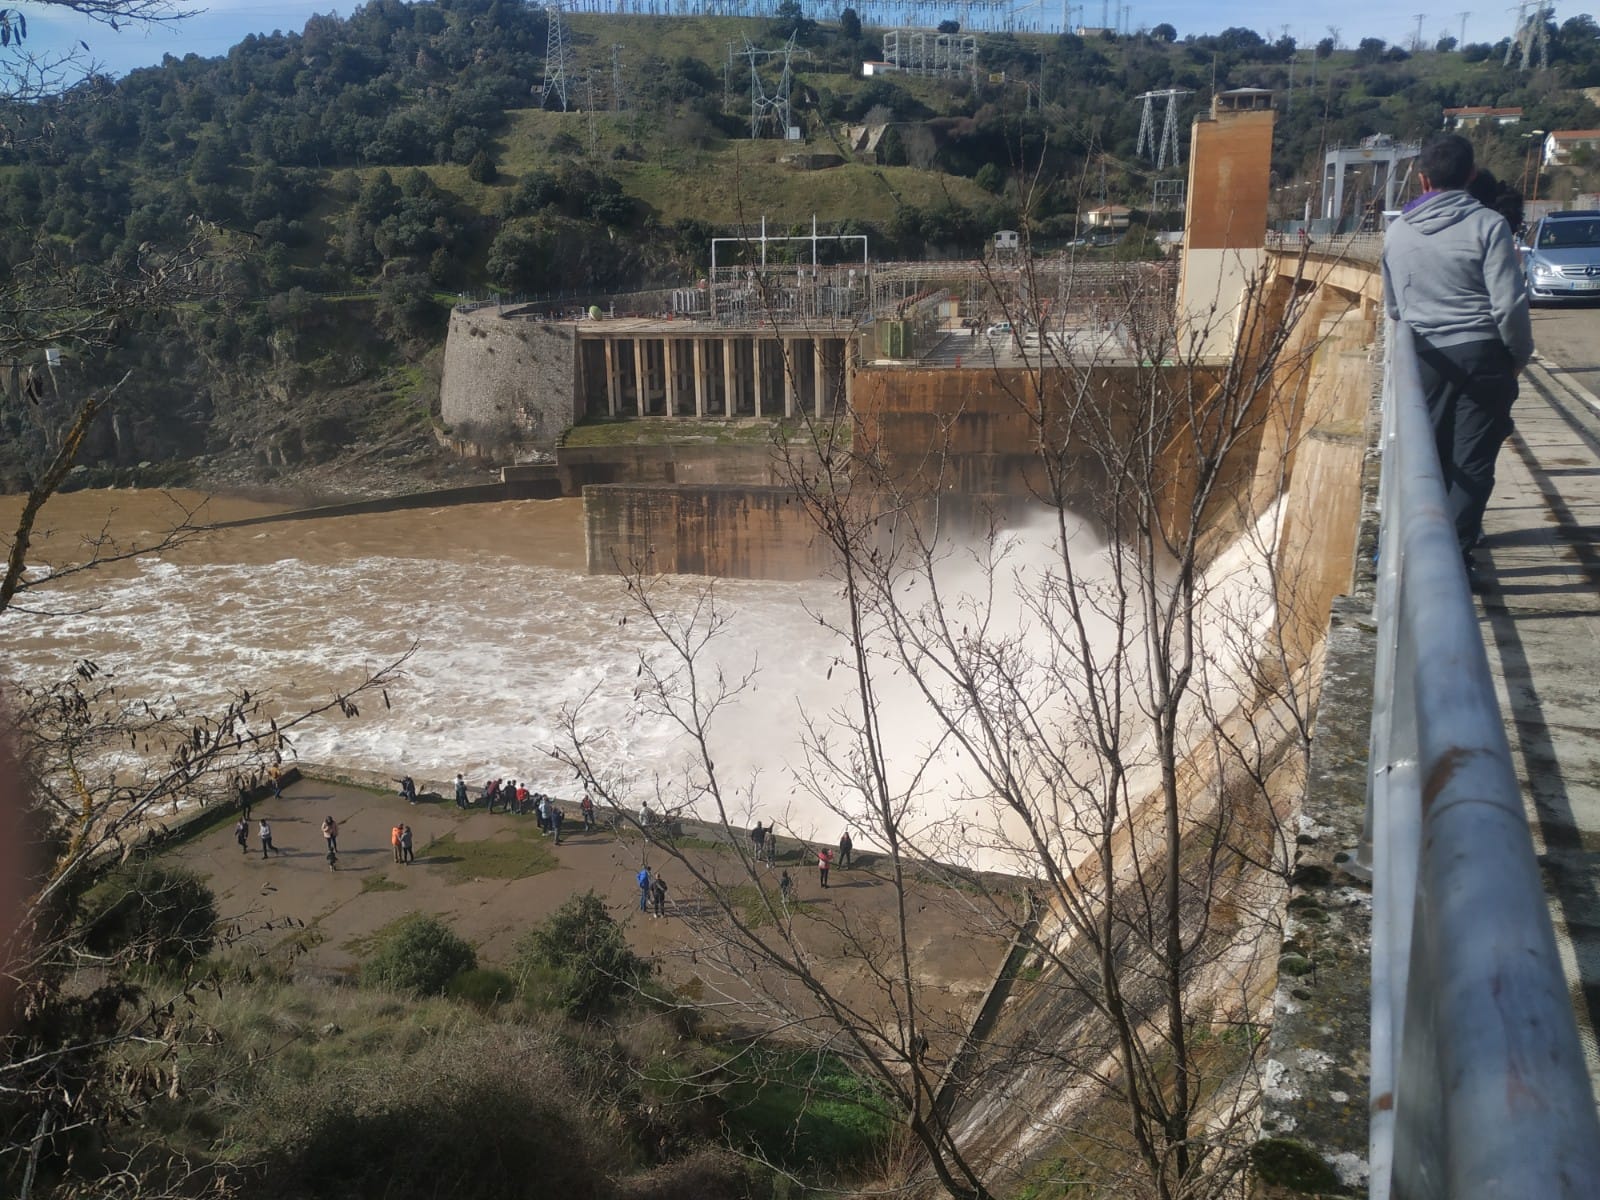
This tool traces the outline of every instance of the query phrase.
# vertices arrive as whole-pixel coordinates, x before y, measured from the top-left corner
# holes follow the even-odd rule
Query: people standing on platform
[[[237,799],[242,819],[248,822],[251,816],[252,799],[250,789],[241,777],[236,779]]]
[[[758,821],[755,827],[750,830],[749,837],[756,860],[760,861],[765,851],[765,845],[767,834],[762,822]]]
[[[459,809],[466,809],[468,805],[468,789],[463,774],[458,773],[455,782],[455,801]]]
[[[641,912],[649,912],[652,887],[652,877],[648,867],[642,867],[636,876],[636,883],[639,890],[639,906]]]
[[[263,859],[267,858],[270,854],[281,853],[273,844],[271,826],[266,818],[262,818],[259,823],[258,834],[261,845]]]
[[[820,887],[824,889],[828,889],[829,870],[832,858],[832,851],[825,847],[818,851],[817,859]]]
[[[398,864],[402,861],[400,844],[401,838],[402,826],[398,823],[392,827],[391,834],[391,843],[393,855],[393,861]]]
[[[658,872],[654,877],[651,888],[653,903],[653,917],[658,918],[664,917],[664,904],[668,890],[668,886]]]
[[[248,820],[241,816],[234,830],[236,841],[240,845],[242,853],[248,854]]]
[[[417,804],[417,793],[414,781],[411,776],[407,775],[400,780],[400,794],[411,804]]]
[[[585,833],[594,832],[594,805],[591,797],[586,790],[581,802],[580,807]]]
[[[1518,395],[1518,376],[1531,359],[1534,347],[1525,281],[1507,220],[1482,205],[1466,191],[1475,173],[1472,143],[1458,134],[1437,135],[1423,147],[1416,165],[1425,192],[1407,205],[1386,232],[1382,263],[1386,311],[1410,328],[1458,546],[1469,576],[1475,568],[1473,549],[1481,537],[1482,517],[1494,485],[1496,457],[1513,428],[1511,408]]]
[[[413,842],[414,842],[412,830],[408,824],[403,824],[401,828],[400,843],[402,863],[408,865],[414,862]]]
[[[851,864],[851,856],[853,848],[853,843],[848,828],[842,835],[839,842],[839,863],[840,869],[848,869]]]
[[[326,843],[327,849],[336,854],[338,850],[337,841],[339,829],[338,824],[331,815],[327,815],[322,823],[321,831]]]
[[[786,906],[791,900],[793,888],[793,880],[786,868],[781,875],[779,883],[780,896]]]

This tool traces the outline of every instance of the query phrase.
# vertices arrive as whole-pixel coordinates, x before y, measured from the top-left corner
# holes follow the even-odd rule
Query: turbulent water
[[[13,612],[0,619],[0,674],[39,682],[64,675],[79,657],[91,657],[142,693],[213,704],[238,687],[269,695],[280,713],[309,705],[416,646],[386,711],[379,701],[363,702],[360,718],[322,720],[296,742],[301,758],[423,779],[513,777],[557,794],[571,794],[573,775],[548,754],[562,739],[562,708],[584,701],[588,729],[602,733],[608,769],[630,771],[640,782],[658,770],[672,772],[682,760],[680,732],[636,702],[640,654],[656,645],[619,578],[585,574],[580,500],[515,502],[254,526],[217,532],[181,549],[80,575],[29,591],[26,603],[53,615]],[[798,723],[798,694],[825,682],[834,645],[811,611],[834,603],[832,587],[728,580],[715,583],[717,606],[729,622],[716,643],[716,659],[731,671],[760,666],[755,685],[740,699],[720,767],[739,778],[759,766],[777,788],[787,732]],[[81,556],[80,536],[100,530],[109,509],[120,534],[147,537],[168,526],[175,510],[159,492],[70,493],[45,510],[54,534],[29,556],[40,567]],[[707,581],[663,580],[658,598],[668,607],[690,608]],[[217,521],[272,511],[267,505],[212,500],[204,517]]]
[[[580,705],[598,773],[621,782],[629,803],[679,799],[702,778],[684,732],[653,704],[641,660],[670,665],[661,642],[618,577],[585,574],[581,500],[530,501],[277,523],[218,531],[180,548],[57,580],[45,576],[51,565],[82,557],[81,539],[110,524],[123,537],[149,539],[170,526],[176,510],[161,492],[74,492],[45,510],[53,532],[29,557],[45,583],[25,594],[28,609],[0,616],[0,676],[39,683],[65,676],[78,658],[91,657],[140,695],[214,706],[241,688],[268,696],[279,714],[305,709],[414,648],[389,696],[391,708],[367,699],[358,719],[323,718],[296,737],[301,759],[432,781],[513,777],[556,795],[574,795],[574,773],[551,755],[570,743],[562,715]],[[723,627],[700,659],[702,687],[722,679],[742,686],[716,719],[710,751],[723,784],[739,789],[728,814],[737,825],[775,819],[798,836],[836,837],[841,819],[854,824],[847,783],[810,793],[796,782],[805,720],[836,725],[835,750],[849,741],[844,644],[817,616],[838,617],[836,585],[667,578],[651,586],[656,605],[680,619],[695,611],[710,586]],[[903,818],[940,854],[986,859],[1013,834],[1005,814],[991,809],[980,771],[950,750],[915,686],[891,668],[876,683],[891,785],[903,796]],[[966,554],[954,552],[940,578],[945,612],[1037,657],[1038,713],[1069,726],[1072,702],[1046,668],[1051,652],[1039,637],[1032,601],[1060,568],[1051,530],[1010,533],[992,594]],[[1225,630],[1223,661],[1245,653],[1271,616],[1270,587],[1251,556],[1238,549],[1213,567],[1212,623]],[[272,511],[251,501],[210,501],[203,519],[220,521]],[[1206,681],[1214,702],[1237,689],[1220,659]],[[1077,544],[1074,558],[1089,587],[1103,555]],[[1095,640],[1110,644],[1117,632],[1104,620]],[[910,586],[903,603],[922,603],[924,587]]]

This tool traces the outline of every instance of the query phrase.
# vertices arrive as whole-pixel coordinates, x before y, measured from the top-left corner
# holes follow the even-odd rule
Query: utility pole
[[[1420,53],[1422,46],[1422,28],[1423,22],[1426,17],[1427,13],[1417,13],[1413,15],[1416,22],[1416,31],[1414,35],[1412,46],[1412,53]]]
[[[1462,11],[1457,14],[1460,20],[1459,34],[1457,46],[1458,53],[1462,50],[1466,44],[1465,33],[1467,18],[1471,15],[1471,11]]]

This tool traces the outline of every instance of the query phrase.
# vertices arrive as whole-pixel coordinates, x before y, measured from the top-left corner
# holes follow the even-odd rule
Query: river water
[[[46,583],[25,594],[28,608],[0,616],[0,677],[40,683],[66,676],[83,656],[116,674],[133,694],[213,706],[245,687],[285,715],[312,705],[415,648],[385,706],[369,696],[356,719],[326,718],[298,733],[295,746],[303,760],[433,781],[511,777],[558,796],[575,796],[574,773],[550,753],[569,744],[562,713],[582,705],[584,731],[595,738],[595,766],[631,803],[677,801],[704,779],[687,737],[651,700],[641,661],[671,663],[621,578],[586,574],[580,499],[499,503],[267,524],[217,531],[187,545]],[[739,793],[727,806],[735,825],[775,819],[792,834],[833,839],[850,812],[849,762],[826,788],[807,788],[802,732],[807,719],[828,730],[836,754],[851,736],[846,645],[822,620],[842,613],[836,584],[664,578],[651,585],[656,606],[681,618],[697,610],[710,587],[722,627],[701,658],[703,687],[717,672],[740,689],[718,714],[709,750],[723,784]],[[904,674],[889,670],[876,683],[893,786],[907,788],[906,819],[943,855],[994,860],[1006,815],[988,811],[981,774],[944,748],[941,727]],[[993,592],[957,551],[940,586],[947,610],[995,640],[1041,653],[1033,601],[1060,566],[1048,529],[1014,531]],[[29,557],[38,570],[82,556],[81,540],[109,525],[122,537],[151,539],[175,521],[174,501],[158,491],[99,491],[59,496],[44,512],[50,532]],[[1207,684],[1214,703],[1237,688],[1225,676],[1272,615],[1268,582],[1248,556],[1234,553],[1215,565],[1214,623],[1230,630]],[[275,511],[265,503],[173,493],[213,523]],[[1045,673],[1036,705],[1047,722],[1070,723],[1071,704]],[[1105,645],[1120,637],[1109,617],[1092,634]],[[1093,572],[1097,555],[1086,545],[1076,568]]]
[[[284,714],[313,703],[416,646],[386,710],[376,696],[362,702],[359,718],[322,720],[296,740],[301,759],[426,779],[513,777],[556,795],[573,795],[573,774],[547,753],[563,739],[561,710],[583,701],[589,728],[602,734],[609,770],[632,774],[641,797],[656,770],[674,774],[682,763],[682,734],[638,702],[640,655],[656,645],[619,578],[586,574],[580,499],[497,503],[269,524],[217,531],[178,549],[74,576],[28,592],[27,604],[53,615],[12,612],[0,618],[0,676],[40,682],[66,675],[79,657],[91,657],[142,695],[173,696],[189,704],[217,703],[238,687],[265,695]],[[835,644],[812,613],[835,604],[833,586],[720,580],[713,591],[727,625],[715,642],[714,659],[730,671],[762,670],[725,721],[719,768],[740,779],[759,766],[775,788],[798,720],[800,696],[826,690]],[[44,512],[53,535],[36,545],[29,564],[70,561],[109,518],[120,536],[148,538],[171,526],[176,510],[162,492],[100,491],[61,495]],[[222,521],[274,511],[272,505],[175,492],[184,505],[206,504],[203,520]],[[660,581],[657,598],[667,608],[691,609],[709,581],[683,578]]]

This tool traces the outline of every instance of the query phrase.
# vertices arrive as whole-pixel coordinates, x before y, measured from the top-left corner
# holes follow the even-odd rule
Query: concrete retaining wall
[[[831,548],[818,539],[797,495],[789,488],[622,485],[584,488],[587,559],[591,573],[638,569],[653,573],[702,574],[722,577],[797,580],[822,575],[832,563]]]
[[[452,312],[446,344],[441,385],[441,412],[454,437],[483,448],[516,442],[553,450],[560,435],[578,419],[576,404],[576,337],[572,325],[504,317],[498,307]]]

